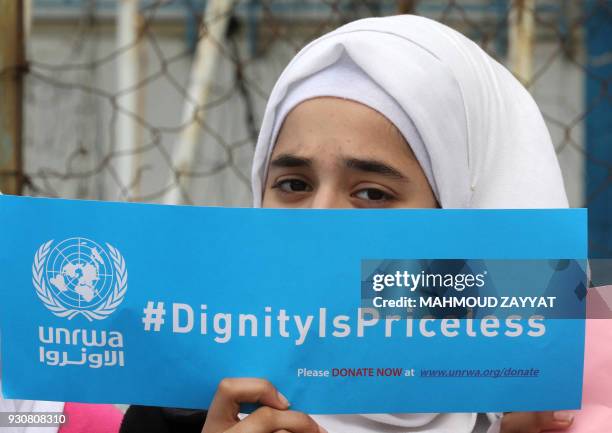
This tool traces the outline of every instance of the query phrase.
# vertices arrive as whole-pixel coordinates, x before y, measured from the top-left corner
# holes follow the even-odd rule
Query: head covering
[[[303,98],[302,88],[309,88],[309,97],[326,96],[329,87],[324,84],[334,70],[369,78],[356,84],[349,82],[333,96],[357,99],[350,86],[381,90],[370,95],[388,95],[400,107],[416,130],[416,134],[405,133],[411,128],[396,124],[411,146],[443,208],[556,208],[568,206],[560,170],[548,130],[532,97],[510,73],[468,38],[438,22],[419,16],[404,15],[383,18],[369,18],[350,23],[310,43],[297,54],[282,73],[271,93],[265,112],[253,162],[252,175],[254,206],[260,206],[269,161],[278,132],[291,101]],[[312,91],[318,76],[322,78],[319,95]],[[371,107],[378,110],[393,122],[392,115],[379,107]]]
[[[270,142],[275,143],[279,132],[284,120],[291,110],[302,102],[313,98],[326,96],[346,99],[361,103],[377,111],[388,119],[400,132],[416,155],[433,190],[435,195],[438,196],[435,180],[427,151],[412,120],[394,98],[390,95],[374,81],[344,53],[336,62],[300,81],[291,86],[286,95],[278,105],[271,136]]]

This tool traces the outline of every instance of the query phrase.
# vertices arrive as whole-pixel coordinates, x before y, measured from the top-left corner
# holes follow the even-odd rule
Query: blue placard
[[[571,409],[580,407],[584,341],[584,320],[577,317],[546,319],[524,315],[510,325],[500,317],[498,334],[492,335],[490,318],[462,319],[452,325],[451,335],[430,332],[443,326],[439,318],[394,319],[389,327],[385,315],[362,307],[362,268],[372,260],[412,261],[425,259],[490,260],[575,260],[582,263],[587,257],[586,211],[582,209],[532,210],[319,210],[244,209],[170,206],[7,197],[0,197],[0,272],[3,284],[1,310],[3,395],[7,398],[140,404],[206,409],[219,381],[225,377],[263,377],[272,381],[290,400],[294,409],[309,413],[470,412]],[[554,287],[546,288],[547,295],[554,296]]]

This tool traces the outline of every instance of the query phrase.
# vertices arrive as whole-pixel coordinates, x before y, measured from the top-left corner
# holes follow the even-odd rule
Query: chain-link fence
[[[250,205],[249,173],[250,163],[267,96],[282,69],[299,49],[316,37],[340,25],[361,17],[413,13],[436,19],[464,33],[519,76],[537,100],[552,134],[572,206],[590,206],[593,250],[601,256],[612,252],[612,166],[611,93],[609,85],[612,68],[612,3],[608,0],[309,0],[141,0],[25,0],[14,16],[23,18],[24,25],[13,33],[24,42],[24,53],[11,53],[15,61],[0,62],[4,94],[22,80],[21,101],[1,102],[5,120],[12,110],[23,110],[23,116],[1,127],[16,139],[4,141],[1,167],[5,186],[10,178],[23,194],[58,197],[217,205]],[[18,3],[22,0],[1,0],[0,4]]]

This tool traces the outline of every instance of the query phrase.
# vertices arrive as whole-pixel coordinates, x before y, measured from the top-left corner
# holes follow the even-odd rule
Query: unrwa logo
[[[114,312],[124,298],[127,288],[127,271],[125,261],[118,250],[106,242],[106,249],[90,239],[76,237],[64,240],[54,245],[53,240],[43,243],[36,252],[32,268],[33,276],[32,280],[38,296],[45,306],[57,316],[71,319],[78,315],[82,315],[90,321],[104,319]]]

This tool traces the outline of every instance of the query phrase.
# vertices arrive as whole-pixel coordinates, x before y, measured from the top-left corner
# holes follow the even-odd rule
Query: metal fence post
[[[22,126],[23,118],[22,109],[24,53],[23,2],[11,0],[0,0],[0,29],[2,33],[0,40],[0,190],[8,194],[20,194],[23,186],[22,153]]]

